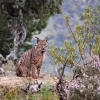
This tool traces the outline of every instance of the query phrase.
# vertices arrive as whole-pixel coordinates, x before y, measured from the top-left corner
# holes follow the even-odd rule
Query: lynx
[[[37,44],[32,47],[31,49],[27,51],[22,55],[17,63],[16,68],[16,75],[19,76],[27,77],[28,76],[32,76],[34,78],[41,78],[44,76],[40,75],[41,73],[41,69],[43,61],[44,63],[45,58],[45,54],[47,49],[48,41],[48,37],[47,37],[43,40],[42,40],[38,38],[37,39]]]

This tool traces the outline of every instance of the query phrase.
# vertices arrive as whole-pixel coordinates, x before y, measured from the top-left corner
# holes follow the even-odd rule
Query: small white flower
[[[97,79],[97,75],[95,75],[94,78]]]
[[[81,88],[80,92],[82,93],[83,91]]]
[[[100,87],[99,86],[97,90],[100,91]]]
[[[87,78],[90,77],[88,75],[84,73],[83,76]]]

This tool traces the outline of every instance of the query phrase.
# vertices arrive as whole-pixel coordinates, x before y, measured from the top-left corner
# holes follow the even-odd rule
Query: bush
[[[59,70],[61,70],[60,75],[59,81],[57,84],[57,89],[59,96],[60,100],[100,100],[100,27],[100,4],[96,10],[96,8],[92,8],[92,5],[91,5],[87,8],[86,8],[84,13],[80,13],[80,17],[82,21],[83,20],[82,24],[77,23],[74,30],[72,30],[70,23],[68,14],[65,16],[66,20],[66,24],[69,28],[71,32],[68,34],[71,36],[71,40],[65,40],[64,43],[64,47],[61,47],[60,50],[57,46],[51,45],[51,46],[49,51],[55,63],[60,65],[61,66]],[[69,67],[73,68],[73,71],[74,75],[72,80],[68,80],[62,76],[64,76],[65,67]]]

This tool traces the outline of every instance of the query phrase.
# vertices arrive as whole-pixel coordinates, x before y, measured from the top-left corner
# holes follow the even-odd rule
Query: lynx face
[[[37,48],[38,52],[42,53],[46,52],[48,44],[48,38],[47,37],[43,40],[39,40],[41,39],[37,38]]]

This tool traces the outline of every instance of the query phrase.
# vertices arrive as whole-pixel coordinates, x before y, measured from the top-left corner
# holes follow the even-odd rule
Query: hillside
[[[75,100],[73,98],[76,100],[79,100],[75,98],[77,97],[80,96],[81,98],[80,100],[85,100],[85,99],[81,99],[86,96],[87,100],[92,100],[87,98],[89,97],[93,98],[93,96],[97,96],[99,98],[100,96],[100,80],[99,82],[100,78],[100,67],[99,56],[95,57],[92,57],[95,59],[90,60],[84,59],[83,64],[78,65],[78,63],[74,65],[74,63],[67,59],[68,63],[69,64],[61,62],[63,64],[62,67],[60,65],[61,64],[56,65],[54,64],[52,59],[49,54],[49,48],[51,44],[57,45],[59,47],[58,48],[63,46],[64,40],[69,40],[69,42],[72,38],[66,33],[70,33],[70,31],[66,26],[65,17],[66,13],[68,13],[70,17],[71,18],[69,18],[72,29],[74,29],[75,24],[80,23],[81,23],[81,21],[79,17],[79,13],[84,11],[86,7],[90,4],[92,4],[95,8],[100,2],[100,0],[95,1],[93,0],[88,0],[90,1],[84,0],[64,0],[64,2],[62,6],[62,13],[58,15],[53,16],[48,20],[48,24],[47,26],[39,35],[33,36],[32,41],[34,45],[36,42],[35,37],[38,37],[42,39],[48,36],[49,39],[48,48],[46,55],[46,59],[42,66],[42,72],[44,75],[44,77],[42,78],[34,79],[31,77],[17,77],[15,73],[15,67],[11,60],[10,62],[9,60],[5,62],[6,64],[0,67],[0,100],[59,100],[58,98],[58,94],[61,92],[65,92],[64,95],[59,95],[60,98],[60,96],[62,97],[66,96],[66,99],[68,96],[68,98],[72,96],[71,100]],[[74,75],[72,75],[73,71],[69,68],[64,69],[68,64],[71,65],[73,64],[74,67],[76,67],[74,71]],[[60,76],[61,75],[63,76],[59,78],[58,72],[57,68],[60,67],[61,67],[59,72]],[[67,73],[63,75],[62,74],[60,71],[64,72],[65,70],[66,72]],[[75,47],[77,53],[79,54],[79,51],[78,53],[76,48]],[[52,55],[56,56],[55,57],[57,56],[53,53]],[[57,85],[60,89],[61,88],[61,90],[57,88]],[[68,51],[67,54],[71,54]],[[74,58],[74,56],[71,56],[71,58]],[[56,50],[52,52],[54,52],[58,49],[54,49]],[[74,53],[72,52],[71,52],[72,55]],[[61,81],[58,82],[58,80],[58,79]],[[58,75],[54,75],[54,73],[56,74]],[[55,84],[57,83],[57,81],[59,84]],[[71,49],[68,50],[71,51]],[[86,60],[88,61],[84,62]],[[82,62],[80,61],[79,61],[80,63]],[[100,100],[99,99],[95,99],[98,100]],[[64,61],[66,60],[65,58]],[[2,59],[1,62],[2,64]],[[82,92],[81,90],[82,87]],[[86,92],[87,94],[84,93]],[[70,91],[71,89],[71,93]]]
[[[67,33],[69,33],[70,32],[66,26],[65,19],[65,14],[67,14],[68,12],[69,15],[72,28],[74,28],[75,24],[80,23],[81,23],[79,16],[79,13],[84,11],[86,7],[88,7],[91,3],[93,7],[97,7],[98,5],[99,3],[100,5],[100,0],[95,0],[97,1],[93,0],[64,0],[63,4],[62,5],[62,13],[58,15],[55,15],[49,18],[47,27],[40,33],[42,34],[40,34],[35,36],[34,35],[32,40],[34,44],[35,40],[35,37],[37,36],[41,38],[42,39],[44,39],[47,35],[49,39],[49,46],[52,44],[57,45],[59,47],[63,47],[63,44],[64,40],[69,40],[71,39],[68,35],[67,37]],[[47,51],[46,60],[43,65],[44,70],[45,70],[53,69],[53,65],[54,67],[55,65],[52,60],[52,59]],[[72,72],[68,67],[67,69],[67,73],[72,73]],[[49,49],[49,47],[47,48]]]

